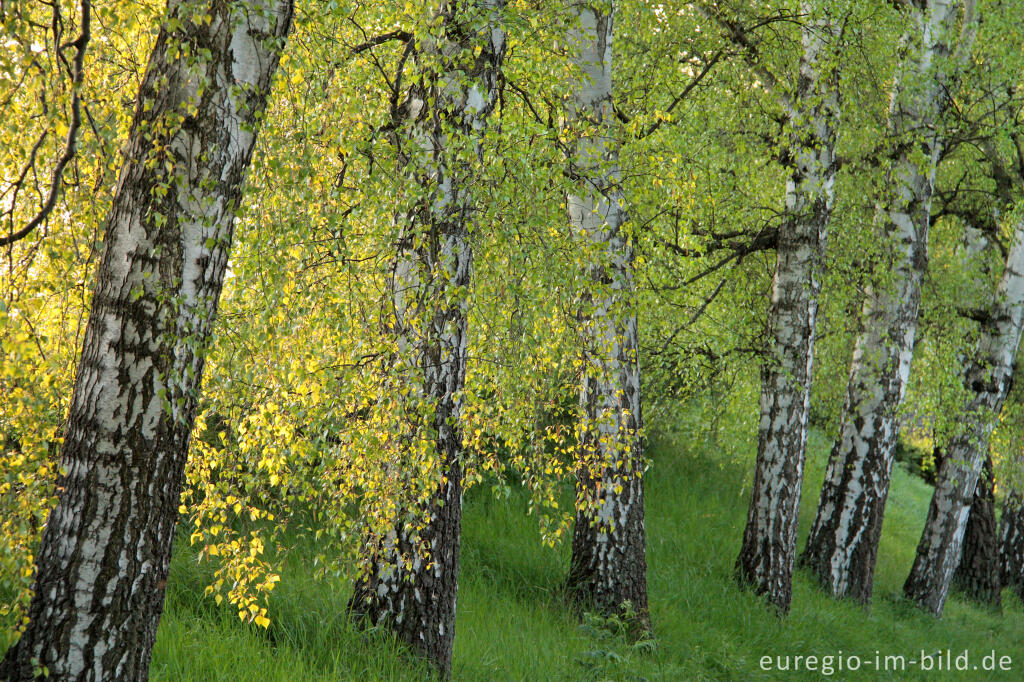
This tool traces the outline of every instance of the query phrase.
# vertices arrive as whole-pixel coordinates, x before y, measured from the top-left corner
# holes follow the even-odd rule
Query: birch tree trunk
[[[833,446],[815,518],[801,561],[817,575],[823,587],[837,597],[849,596],[864,604],[870,604],[876,558],[897,435],[897,411],[903,399],[911,365],[920,298],[920,284],[927,265],[927,243],[935,172],[943,141],[937,130],[949,99],[949,90],[954,74],[951,52],[961,3],[955,0],[929,0],[924,10],[912,7],[916,45],[900,65],[890,100],[888,127],[889,147],[886,183],[889,193],[879,201],[874,220],[891,252],[886,266],[887,280],[870,286],[862,313],[864,327],[855,344],[838,440]],[[974,20],[968,15],[958,50],[969,50]]]
[[[574,7],[577,14],[568,38],[577,75],[568,103],[568,118],[577,138],[568,170],[577,187],[567,198],[568,219],[591,259],[581,315],[583,354],[576,492],[577,506],[568,583],[570,594],[579,603],[605,614],[628,613],[640,631],[649,629],[644,520],[642,417],[633,272],[633,250],[622,228],[627,218],[619,165],[619,144],[613,129],[615,123],[612,101],[612,65],[615,3],[604,5],[578,3]]]
[[[408,376],[404,389],[405,413],[418,422],[415,430],[433,440],[430,446],[439,463],[435,494],[421,508],[402,510],[393,530],[385,538],[370,539],[371,567],[357,584],[348,608],[373,624],[383,623],[430,660],[445,677],[450,673],[455,626],[462,504],[462,453],[461,408],[467,356],[467,299],[472,260],[469,232],[474,205],[471,188],[479,166],[487,120],[497,103],[506,43],[502,17],[505,0],[476,0],[472,2],[443,2],[438,13],[439,34],[421,42],[414,60],[423,77],[396,112],[396,141],[414,205],[398,216],[400,233],[391,281],[394,329]]]
[[[1004,502],[1000,532],[1000,559],[1002,584],[1013,588],[1020,599],[1024,600],[1024,501],[1018,491],[1013,490],[1007,496]]]
[[[995,513],[993,467],[992,458],[987,456],[983,469],[983,475],[978,481],[965,530],[964,543],[958,567],[953,578],[953,587],[969,598],[983,605],[1000,609],[1002,585],[997,522]],[[994,244],[981,230],[965,224],[962,249],[964,268],[970,267],[970,261],[983,253]],[[978,277],[971,284],[982,292],[989,287],[987,277]],[[945,457],[940,447],[936,446],[934,450],[936,471],[941,470],[941,464]],[[993,170],[993,175],[999,177],[1006,174],[1005,170]],[[961,356],[958,363],[966,368],[966,356]],[[1013,205],[1010,199],[1003,210],[1012,211]],[[982,272],[988,275],[989,267],[983,267]],[[993,148],[990,158],[998,158]]]
[[[973,394],[965,410],[963,432],[952,440],[939,472],[926,523],[911,572],[904,586],[905,596],[937,616],[941,614],[953,576],[960,559],[965,527],[981,469],[988,454],[989,438],[997,420],[1012,379],[1024,316],[1024,221],[1017,226],[990,318],[983,324],[976,354],[966,372],[965,387]]]
[[[35,588],[26,631],[0,663],[0,678],[11,681],[34,679],[40,665],[56,680],[145,680],[164,599],[183,473],[201,382],[205,351],[217,306],[244,180],[271,82],[292,16],[291,0],[252,0],[241,2],[170,0],[138,97],[125,160],[106,227],[102,254],[60,457],[63,474],[58,482],[58,503],[48,519],[36,564]]]
[[[978,479],[964,532],[963,546],[958,566],[953,577],[953,586],[971,600],[995,608],[1000,608],[1002,585],[997,521],[995,512],[993,463],[990,455],[985,458],[981,475]]]
[[[828,53],[828,37],[836,37],[837,29],[829,17],[819,17],[803,29],[803,50],[794,101],[788,104],[790,171],[785,197],[786,215],[779,231],[776,266],[768,317],[770,357],[763,365],[756,470],[741,551],[735,565],[739,580],[763,595],[783,613],[789,610],[796,550],[798,510],[804,466],[816,322],[829,219],[831,215],[837,166],[835,149],[840,113],[837,62]],[[803,11],[811,15],[816,9],[804,2]]]

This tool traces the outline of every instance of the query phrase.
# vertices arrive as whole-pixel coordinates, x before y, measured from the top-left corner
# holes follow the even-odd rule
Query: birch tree
[[[1011,61],[991,60],[982,48],[996,41],[979,40],[979,73],[971,79],[974,86],[959,102],[959,118],[973,121],[973,145],[964,145],[969,165],[957,163],[960,178],[974,165],[984,192],[991,198],[979,200],[978,189],[964,191],[961,181],[942,194],[942,206],[938,213],[956,216],[964,225],[961,272],[966,277],[952,290],[953,300],[938,304],[947,312],[954,309],[961,319],[975,326],[988,324],[999,311],[1000,300],[993,297],[991,273],[1010,253],[1001,231],[1001,216],[1012,216],[1019,200],[1022,183],[1021,163],[1024,158],[1017,116],[1020,109],[1019,90],[1016,85],[1020,68]],[[973,494],[963,531],[962,549],[951,586],[969,599],[994,608],[1000,608],[1003,581],[995,500],[997,470],[999,474],[999,486],[1010,488],[1009,503],[1014,486],[1013,458],[1001,454],[1001,443],[1014,441],[1013,429],[1001,429],[1005,432],[990,447],[988,441],[977,443],[984,461]],[[972,365],[969,349],[964,348],[955,364],[962,369],[951,392],[954,396],[948,411],[956,425],[953,435],[963,424],[961,409],[973,391],[964,374]],[[1001,37],[1005,36],[1016,15],[1010,9],[1005,18],[994,11],[986,16],[986,29]],[[1012,513],[1004,518],[1004,525],[1013,523]],[[999,421],[1004,423],[1006,415],[999,415]]]
[[[787,173],[784,219],[779,228],[775,271],[768,315],[769,353],[761,371],[760,417],[755,475],[741,551],[736,563],[737,576],[784,613],[789,609],[796,550],[796,533],[806,445],[817,312],[837,167],[836,138],[840,115],[839,72],[835,54],[831,52],[840,32],[840,22],[822,5],[805,1],[800,8],[806,17],[802,32],[803,48],[796,85],[790,96],[767,71],[762,76],[782,102],[788,124]]]
[[[952,580],[952,585],[970,599],[997,608],[1001,607],[1002,577],[999,550],[998,528],[995,510],[995,484],[992,458],[989,454],[985,459],[973,495],[964,529],[961,556]]]
[[[992,455],[987,455],[976,487],[964,532],[964,545],[953,579],[953,586],[970,599],[997,608],[1001,607],[1001,594],[1002,588],[999,558],[998,527],[995,509],[995,476]],[[968,223],[964,228],[963,265],[964,271],[971,271],[971,261],[977,256],[982,263],[981,276],[968,279],[973,289],[983,292],[990,287],[985,276],[989,274],[985,252],[992,249],[995,241],[986,236],[984,231]],[[997,182],[997,193],[1002,200],[1012,195],[1012,183]],[[999,168],[989,174],[1008,179],[1004,166],[993,163],[993,168]],[[1012,199],[1008,199],[994,213],[1013,208]],[[973,316],[990,316],[993,310],[977,310]],[[966,365],[966,358],[961,355],[959,365]],[[995,151],[989,142],[989,151]],[[966,220],[973,216],[960,216]],[[937,455],[942,448],[936,448]]]
[[[983,323],[976,353],[967,370],[964,384],[971,396],[964,410],[964,430],[951,441],[940,469],[925,525],[911,572],[904,586],[904,595],[937,616],[941,615],[952,579],[960,559],[965,527],[982,466],[987,456],[989,438],[1006,397],[1014,369],[1016,354],[1024,324],[1024,221],[1018,220],[990,317]]]
[[[351,597],[350,610],[374,624],[384,624],[431,660],[445,677],[450,671],[455,625],[463,482],[462,396],[467,364],[467,301],[472,265],[471,233],[474,207],[474,174],[479,166],[487,121],[497,103],[506,43],[502,17],[504,0],[443,1],[433,15],[428,34],[408,38],[407,51],[414,69],[404,101],[393,111],[394,140],[408,188],[406,209],[395,217],[398,234],[389,282],[393,319],[391,331],[397,341],[398,353],[388,370],[400,383],[402,409],[412,434],[398,446],[409,449],[407,461],[431,461],[431,497],[408,509],[401,509],[392,529],[383,536],[369,538],[370,566]]]
[[[1019,491],[1013,488],[1007,496],[1004,502],[1002,511],[999,540],[1000,576],[1002,585],[1012,588],[1019,597],[1024,599],[1024,502]]]
[[[35,589],[26,630],[0,663],[0,679],[32,680],[41,672],[60,680],[146,679],[166,586],[182,476],[202,377],[205,347],[216,310],[244,180],[270,85],[292,17],[291,0],[214,1],[171,0],[139,92],[124,164],[105,232],[105,241],[60,457],[62,471],[56,508],[50,514],[36,563]]]
[[[583,356],[576,491],[577,508],[568,583],[575,600],[608,614],[631,608],[641,629],[649,628],[644,517],[642,419],[633,270],[633,250],[624,228],[627,218],[612,100],[615,3],[574,3],[568,41],[575,69],[567,113],[574,139],[568,174],[575,184],[566,201],[570,224],[591,259],[581,313]]]
[[[892,90],[887,124],[886,191],[876,206],[875,221],[888,253],[879,270],[887,277],[869,286],[862,310],[862,330],[855,343],[838,439],[833,446],[814,522],[800,563],[811,568],[825,588],[838,597],[849,596],[863,603],[870,602],[876,556],[897,434],[897,411],[903,399],[911,365],[921,291],[920,286],[927,262],[927,243],[936,166],[945,143],[940,128],[955,79],[957,60],[954,49],[965,55],[970,50],[975,23],[973,2],[965,3],[961,35],[956,37],[962,4],[956,0],[931,0],[923,6],[904,5],[912,26],[903,39],[903,53]]]

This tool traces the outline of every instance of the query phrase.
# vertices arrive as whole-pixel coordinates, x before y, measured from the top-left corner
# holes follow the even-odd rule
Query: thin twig
[[[66,46],[74,46],[77,50],[73,65],[71,111],[71,117],[63,151],[54,169],[47,198],[40,210],[24,227],[14,232],[10,232],[6,237],[0,237],[0,246],[7,246],[28,236],[32,231],[46,220],[55,206],[60,191],[64,169],[76,155],[78,131],[81,125],[81,90],[84,77],[84,58],[90,38],[91,0],[81,0],[81,28],[78,38]]]

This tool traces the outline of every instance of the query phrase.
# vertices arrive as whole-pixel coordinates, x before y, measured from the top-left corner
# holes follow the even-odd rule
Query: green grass
[[[917,659],[921,650],[971,650],[972,666],[991,650],[1013,657],[1012,672],[924,673],[908,665],[906,673],[877,674],[866,666],[857,673],[835,670],[835,679],[1022,679],[1024,664],[1024,608],[1007,591],[1003,616],[950,597],[943,619],[936,619],[900,599],[932,489],[899,468],[895,471],[878,564],[872,612],[824,595],[806,574],[796,576],[792,612],[781,621],[760,600],[737,588],[730,577],[745,519],[751,465],[720,460],[710,452],[692,452],[681,433],[657,438],[650,448],[654,463],[646,483],[650,602],[656,640],[653,646],[633,646],[601,623],[583,622],[565,608],[558,589],[567,563],[567,551],[542,548],[534,519],[526,516],[522,498],[496,500],[482,487],[467,494],[453,677],[458,680],[691,680],[822,679],[820,672],[763,672],[758,663],[764,655],[856,655],[874,661],[875,651]],[[178,545],[152,667],[155,680],[419,680],[431,677],[428,669],[383,633],[359,633],[344,618],[348,585],[313,580],[301,551],[292,556],[271,604],[273,623],[267,631],[240,623],[230,607],[218,607],[202,595],[207,576],[185,545]],[[801,527],[805,535],[816,501],[829,445],[817,435],[811,439]]]

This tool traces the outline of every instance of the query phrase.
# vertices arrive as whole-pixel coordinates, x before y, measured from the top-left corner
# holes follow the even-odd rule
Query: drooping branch
[[[718,50],[711,58],[707,60],[702,68],[673,100],[665,110],[665,113],[670,114],[683,101],[687,98],[690,94],[704,79],[725,54],[725,50]],[[667,119],[663,118],[659,118],[640,134],[637,137],[641,139],[648,137],[660,128]]]
[[[527,92],[510,79],[506,79],[504,83],[507,86],[521,98],[526,105],[535,121],[539,124],[545,126],[550,129],[554,130],[555,126],[551,110],[552,108],[548,102],[548,114],[546,119],[542,117],[533,103],[528,92]]]
[[[81,89],[84,78],[84,61],[87,47],[91,37],[90,27],[91,21],[91,0],[80,0],[81,14],[80,33],[74,41],[58,47],[59,55],[65,47],[75,47],[76,53],[71,68],[72,83],[71,116],[63,150],[53,171],[46,199],[38,212],[23,227],[4,236],[0,236],[0,246],[7,246],[26,237],[48,218],[55,206],[59,195],[64,170],[74,157],[77,151],[77,138],[81,123]],[[38,143],[28,162],[29,166],[34,164]],[[13,202],[9,212],[13,213],[15,207]],[[22,175],[22,180],[27,175],[27,170]]]
[[[715,267],[712,271],[716,270],[730,261],[737,258],[741,259],[756,252],[774,249],[777,243],[778,235],[778,226],[766,226],[755,234],[740,230],[720,234],[710,233],[713,239],[701,248],[688,248],[662,238],[656,238],[655,242],[675,255],[688,258],[697,258],[704,257],[718,251],[725,250],[730,252],[725,262]],[[707,272],[697,277],[699,279],[711,273]],[[732,241],[738,238],[744,238],[742,242]],[[693,234],[701,234],[695,230]]]
[[[765,66],[758,46],[751,36],[751,31],[774,22],[795,20],[799,16],[779,13],[763,19],[750,27],[744,27],[740,22],[729,19],[720,12],[711,9],[697,2],[693,7],[705,18],[718,24],[725,31],[725,37],[741,49],[747,64],[758,77],[769,92],[776,97],[788,114],[795,110],[792,100],[785,88],[780,86],[779,79]]]

